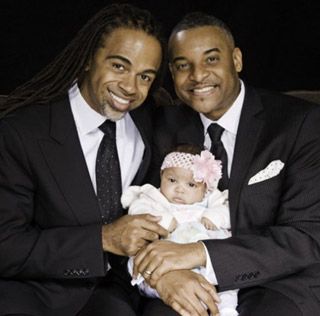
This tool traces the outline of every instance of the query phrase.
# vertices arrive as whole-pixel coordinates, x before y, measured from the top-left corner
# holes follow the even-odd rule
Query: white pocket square
[[[271,162],[270,162],[266,168],[260,171],[252,177],[250,179],[248,183],[248,185],[250,185],[267,180],[278,175],[283,168],[284,167],[284,163],[280,160],[275,160]]]

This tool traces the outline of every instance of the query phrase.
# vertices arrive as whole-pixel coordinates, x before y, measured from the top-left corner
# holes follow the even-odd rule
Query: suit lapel
[[[187,143],[199,144],[203,144],[204,142],[204,132],[203,125],[200,118],[199,114],[196,112],[187,107],[185,109],[186,111],[185,115],[186,114],[184,118],[182,118],[185,122],[182,128],[178,130],[176,142],[174,143],[179,144]]]
[[[91,181],[83,153],[81,147],[73,117],[68,99],[65,99],[51,105],[50,140],[40,140],[40,144],[42,151],[54,178],[60,189],[62,194],[72,210],[75,216],[80,224],[92,223],[96,223],[98,218],[100,218],[100,214],[95,193]]]
[[[229,198],[231,222],[231,227],[236,227],[238,205],[242,187],[255,152],[256,146],[260,137],[261,131],[264,125],[263,114],[263,107],[260,98],[253,90],[246,86],[246,92],[243,106],[240,118],[236,139],[229,186]]]

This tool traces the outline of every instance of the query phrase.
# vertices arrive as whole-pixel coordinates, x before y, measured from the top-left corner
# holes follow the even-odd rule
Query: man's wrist
[[[103,251],[107,251],[112,252],[112,234],[110,233],[110,229],[112,224],[108,224],[106,225],[102,225],[102,245]]]
[[[205,246],[202,241],[199,241],[195,243],[196,249],[196,253],[198,260],[199,263],[198,266],[201,266],[205,267],[206,265],[207,257],[206,253]]]

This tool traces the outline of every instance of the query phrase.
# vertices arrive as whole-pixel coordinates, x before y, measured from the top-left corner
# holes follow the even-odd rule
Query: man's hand
[[[218,309],[216,303],[220,302],[219,296],[217,295],[215,287],[209,283],[203,276],[194,272],[187,270],[180,270],[167,273],[159,280],[156,286],[157,291],[164,303],[170,306],[178,313],[184,316],[208,316],[208,310],[210,311],[210,315],[218,315]]]
[[[102,236],[103,250],[119,255],[130,256],[134,256],[140,249],[144,247],[150,242],[157,240],[161,237],[166,237],[168,232],[161,226],[157,222],[161,220],[161,217],[156,217],[151,215],[146,214],[142,215],[126,215],[120,218],[111,224],[105,225],[102,228]]]
[[[206,262],[206,253],[203,245],[199,243],[179,244],[164,240],[158,240],[160,241],[155,241],[139,251],[134,259],[133,277],[137,277],[139,273],[144,276],[147,282],[153,287],[155,287],[160,277],[170,271],[177,270],[192,269],[201,266],[205,266]]]

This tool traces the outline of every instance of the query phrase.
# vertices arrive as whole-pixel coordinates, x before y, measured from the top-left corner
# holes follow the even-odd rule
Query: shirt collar
[[[79,133],[85,135],[96,131],[99,126],[106,120],[106,117],[93,110],[85,100],[81,94],[80,90],[77,84],[69,89],[69,97],[72,111],[75,121]]]
[[[200,117],[204,127],[205,132],[206,131],[210,124],[214,122],[219,124],[221,126],[227,131],[235,135],[236,135],[239,123],[240,117],[241,112],[243,104],[245,92],[245,88],[244,84],[242,80],[240,80],[240,92],[238,96],[232,105],[228,110],[219,120],[215,121],[213,121],[207,118],[204,114],[200,113]]]
[[[78,131],[82,134],[88,134],[96,129],[104,122],[106,118],[102,115],[97,112],[90,107],[81,94],[77,84],[70,88],[69,93],[69,97],[72,111]]]

